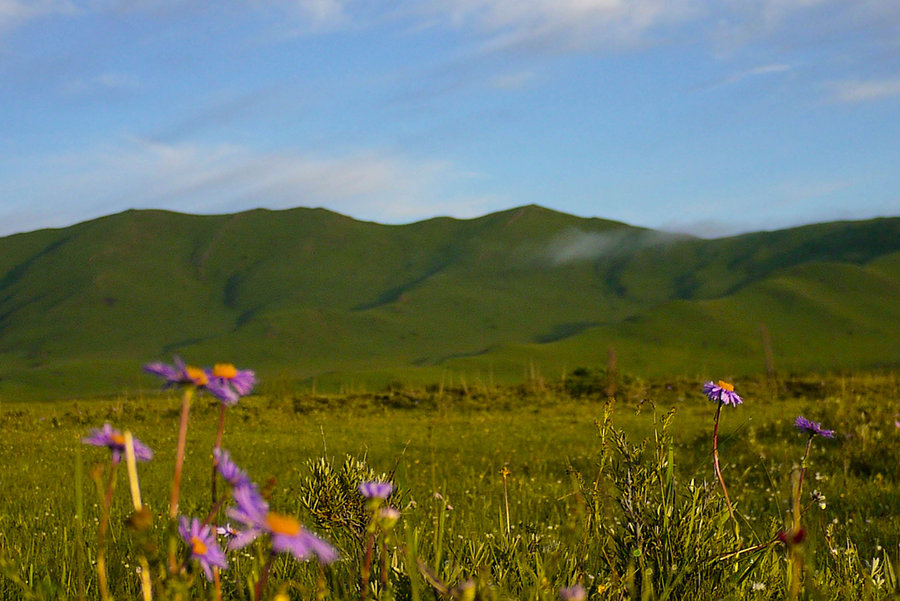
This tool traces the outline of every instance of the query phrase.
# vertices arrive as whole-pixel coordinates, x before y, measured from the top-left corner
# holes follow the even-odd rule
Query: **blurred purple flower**
[[[161,377],[166,380],[165,387],[181,385],[192,385],[200,387],[206,386],[208,382],[208,374],[202,369],[185,364],[179,356],[173,357],[174,365],[171,365],[160,362],[149,363],[144,366],[144,371]]]
[[[584,601],[587,597],[587,593],[584,587],[580,584],[576,584],[570,587],[566,587],[559,589],[559,596],[562,601]]]
[[[236,487],[233,492],[235,506],[228,509],[227,514],[230,518],[244,525],[248,529],[238,532],[229,544],[228,549],[238,549],[244,547],[263,534],[269,534],[274,552],[289,552],[297,559],[303,561],[315,558],[322,563],[330,563],[338,559],[338,553],[330,544],[308,531],[295,518],[268,511],[268,505],[252,484]]]
[[[149,363],[144,366],[144,371],[162,377],[165,381],[163,388],[174,386],[193,386],[201,390],[207,390],[227,405],[234,405],[240,396],[220,378],[213,378],[207,370],[185,364],[179,356],[173,357],[174,365],[157,362]]]
[[[248,474],[233,462],[228,451],[224,449],[214,449],[213,454],[216,460],[216,468],[219,474],[234,488],[245,485],[252,485]]]
[[[119,430],[113,429],[107,421],[101,429],[93,429],[89,435],[81,440],[82,443],[100,447],[104,446],[108,448],[112,451],[112,461],[118,463],[121,459],[122,455],[125,451],[125,437]],[[143,443],[136,438],[132,437],[135,459],[144,462],[149,461],[153,456],[153,451]]]
[[[371,481],[363,482],[359,485],[358,490],[365,498],[372,499],[387,499],[393,491],[393,485],[391,482]]]
[[[743,403],[742,399],[738,394],[734,392],[734,386],[727,382],[720,380],[716,384],[711,381],[704,383],[702,390],[711,401],[723,403],[721,404],[736,406]]]
[[[209,581],[213,581],[212,565],[226,570],[228,566],[224,552],[219,548],[216,538],[211,526],[203,523],[197,518],[189,519],[183,515],[179,519],[179,531],[186,544],[191,548],[191,558],[197,560]]]
[[[811,421],[799,415],[795,420],[794,424],[799,430],[808,434],[811,436],[818,435],[827,438],[833,438],[835,431],[822,428],[821,423]]]
[[[230,522],[228,522],[222,526],[218,526],[216,529],[217,534],[228,538],[233,537],[238,533],[232,526]]]
[[[235,394],[230,400],[222,399],[227,406],[231,406],[237,403],[240,397],[248,395],[253,389],[256,383],[255,373],[251,370],[238,370],[231,364],[221,364],[216,364],[210,374],[212,380],[215,385],[230,391]]]

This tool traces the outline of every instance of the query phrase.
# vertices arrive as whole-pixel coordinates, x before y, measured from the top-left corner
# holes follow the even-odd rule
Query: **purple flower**
[[[330,544],[308,531],[294,518],[269,511],[268,505],[253,485],[244,485],[236,488],[233,492],[235,506],[228,509],[227,514],[230,518],[244,525],[248,528],[237,533],[229,544],[229,549],[238,549],[244,547],[261,535],[266,534],[270,536],[273,552],[289,552],[297,559],[303,561],[315,558],[322,563],[330,563],[338,559],[338,553]]]
[[[121,432],[115,429],[114,430],[108,422],[100,429],[93,429],[89,435],[81,440],[82,443],[100,447],[104,446],[109,448],[112,452],[112,461],[118,463],[121,459],[122,455],[125,451],[125,437]],[[132,437],[135,459],[144,462],[149,461],[153,456],[153,451],[138,439]]]
[[[817,435],[828,438],[833,438],[834,434],[834,430],[823,429],[821,423],[812,421],[798,415],[794,422],[795,427],[801,431],[807,433],[811,436]]]
[[[200,565],[209,581],[213,581],[212,565],[227,570],[228,564],[224,553],[219,547],[214,533],[211,526],[203,523],[197,518],[189,519],[182,515],[179,519],[179,532],[186,543],[191,549],[191,558],[196,560]]]
[[[248,474],[233,462],[228,451],[223,449],[214,449],[213,454],[216,460],[216,468],[218,472],[231,486],[235,488],[246,485],[252,485]]]
[[[358,490],[365,498],[372,499],[387,499],[393,491],[393,485],[391,482],[371,481],[363,482],[359,485]]]
[[[703,384],[703,391],[711,401],[723,403],[721,404],[736,406],[743,403],[742,399],[738,394],[734,392],[734,386],[727,382],[720,380],[716,383],[710,381]]]
[[[201,390],[207,390],[227,405],[234,405],[240,396],[219,378],[211,377],[211,373],[206,370],[185,364],[179,357],[174,356],[174,366],[159,362],[149,363],[144,366],[144,371],[161,377],[165,380],[164,388],[175,386],[193,386]]]
[[[393,528],[401,517],[401,512],[395,508],[389,507],[383,507],[378,512],[376,516],[378,525],[387,530],[389,530]]]
[[[562,601],[584,601],[587,597],[587,593],[584,587],[580,584],[576,584],[570,587],[559,588],[559,596]]]
[[[231,406],[237,403],[240,397],[248,395],[253,389],[256,383],[255,373],[251,370],[238,370],[231,364],[216,364],[210,374],[211,378],[215,385],[235,393],[233,399],[229,400],[222,399],[227,406]]]
[[[149,363],[144,366],[144,371],[161,377],[166,380],[165,387],[183,385],[193,385],[199,387],[206,386],[209,380],[208,375],[204,370],[196,367],[187,365],[182,361],[180,357],[174,356],[174,365],[157,362]]]

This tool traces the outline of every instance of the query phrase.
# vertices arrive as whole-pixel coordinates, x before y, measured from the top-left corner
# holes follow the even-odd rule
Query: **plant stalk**
[[[723,403],[720,401],[718,405],[715,417],[715,421],[713,439],[713,448],[714,466],[717,477],[721,486],[728,510],[731,518],[735,525],[735,533],[739,534],[739,525],[736,519],[727,489],[722,474],[719,461],[718,448],[718,431],[720,414]]]
[[[170,518],[175,519],[178,511],[178,504],[183,464],[184,460],[190,404],[195,390],[193,386],[185,387],[182,403],[182,407],[176,455],[176,459],[169,513]]]

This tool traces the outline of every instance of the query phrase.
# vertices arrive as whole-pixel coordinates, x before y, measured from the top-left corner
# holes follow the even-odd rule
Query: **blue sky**
[[[900,2],[889,0],[296,0],[0,0],[0,235],[66,225],[131,208],[160,208],[193,213],[227,213],[258,207],[322,206],[364,220],[403,224],[441,214],[467,218],[532,202],[570,213],[713,237],[820,221],[900,215]]]

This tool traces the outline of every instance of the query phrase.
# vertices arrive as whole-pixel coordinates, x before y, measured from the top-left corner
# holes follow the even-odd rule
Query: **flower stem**
[[[226,407],[224,403],[220,403],[220,411],[215,446],[215,451],[220,451],[222,446],[224,431]],[[215,504],[217,499],[217,475],[218,457],[214,457],[212,470],[211,491],[211,495],[212,503]]]
[[[108,529],[112,496],[115,482],[115,471],[118,461],[114,460],[111,463],[109,477],[103,500],[102,515],[98,535],[98,551],[97,560],[98,580],[102,601],[107,601],[111,599],[108,588],[108,583],[105,558],[106,544],[106,534]]]
[[[369,531],[367,538],[367,546],[365,560],[361,572],[361,601],[365,600],[368,594],[368,586],[373,555],[375,532]]]
[[[506,521],[506,533],[508,537],[510,533],[510,518],[508,496],[508,492],[507,477],[510,473],[507,467],[505,465],[502,471],[504,490],[505,513]]]
[[[257,581],[255,588],[255,601],[261,601],[263,591],[267,582],[268,578],[274,558],[274,553],[270,553],[266,563],[263,567],[259,581]]]
[[[143,507],[141,497],[137,471],[133,437],[130,431],[124,431],[125,445],[125,450],[126,464],[133,507],[136,515],[143,511]],[[148,562],[142,553],[139,557],[139,561],[141,565],[141,584],[143,601],[152,601],[152,596],[151,583]]]
[[[797,489],[797,496],[799,500],[800,494],[802,489],[802,485],[804,478],[808,457],[810,453],[813,436],[812,433],[808,439],[804,456],[801,462],[801,467],[800,471],[798,484]]]
[[[178,441],[176,453],[176,461],[174,473],[169,515],[173,519],[177,516],[180,485],[185,452],[186,438],[190,405],[195,390],[193,386],[185,387],[182,403],[182,407]]]
[[[218,567],[214,566],[212,568],[214,579],[214,601],[222,601],[222,595],[220,575]]]
[[[732,504],[722,474],[719,462],[718,449],[718,431],[720,414],[723,403],[720,401],[718,405],[715,417],[715,421],[713,439],[713,448],[714,466],[717,477],[721,486],[729,513],[732,520],[734,521],[736,534],[739,532],[739,526],[733,511]]]
[[[136,512],[142,510],[142,505],[134,451],[133,437],[130,431],[124,431],[126,464],[133,507]]]

